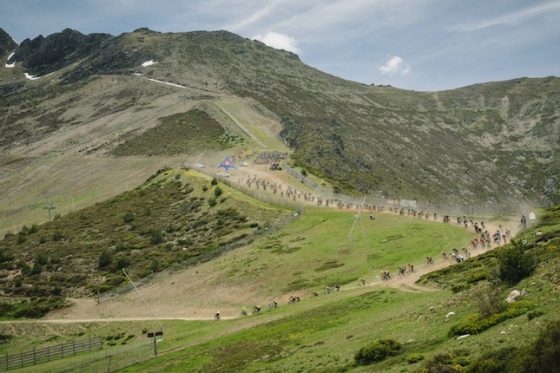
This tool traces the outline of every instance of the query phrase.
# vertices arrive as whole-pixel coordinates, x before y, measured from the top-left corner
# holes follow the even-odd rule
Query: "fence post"
[[[23,366],[23,350],[20,355],[20,364],[22,368]]]
[[[36,348],[34,345],[33,350],[33,362],[35,366],[36,364]]]
[[[48,361],[50,361],[50,346],[47,346],[47,353]]]
[[[64,343],[61,343],[60,348],[61,346],[61,356],[63,359],[64,355]]]
[[[73,355],[75,355],[76,351],[75,350],[75,339],[73,339],[72,342]]]
[[[6,369],[7,371],[9,367],[8,360],[9,354],[8,356],[8,351],[6,351],[6,356],[5,354],[6,362]]]
[[[89,336],[88,351],[91,352],[91,335]]]

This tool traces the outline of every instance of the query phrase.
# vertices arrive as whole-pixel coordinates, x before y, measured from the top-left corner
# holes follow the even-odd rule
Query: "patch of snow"
[[[30,80],[36,80],[40,78],[41,77],[36,77],[32,75],[28,74],[30,73],[25,72],[24,74],[27,79]]]
[[[147,80],[158,83],[168,85],[179,88],[181,88],[185,89],[186,87],[181,85],[169,82],[163,81],[158,80],[150,78],[146,78]]]
[[[450,317],[455,315],[455,312],[451,311],[452,312],[447,313],[445,317],[446,319]]]
[[[149,60],[144,62],[143,61],[142,66],[145,67],[151,66],[153,65],[158,63],[158,62],[153,60]]]
[[[458,340],[460,340],[466,338],[470,336],[470,334],[464,334],[466,335],[462,335],[456,338]]]
[[[12,52],[7,58],[5,65],[6,68],[14,68],[16,63],[15,61],[12,63],[8,63],[13,56],[14,56],[15,52]]]

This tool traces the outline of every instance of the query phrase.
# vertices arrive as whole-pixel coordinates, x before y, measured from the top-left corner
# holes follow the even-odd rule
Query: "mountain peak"
[[[10,53],[15,50],[16,47],[17,49],[17,44],[8,33],[1,28],[0,29],[0,56]]]
[[[66,27],[62,32],[52,34],[45,37],[40,35],[33,39],[25,39],[20,45],[13,58],[15,61],[22,62],[28,71],[35,75],[42,75],[59,69],[77,61],[87,56],[94,50],[99,49],[103,41],[112,37],[110,34],[93,34],[85,35],[78,31]]]

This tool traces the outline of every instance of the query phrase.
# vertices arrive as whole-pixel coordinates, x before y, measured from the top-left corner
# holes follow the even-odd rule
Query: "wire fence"
[[[103,339],[96,337],[82,340],[76,340],[42,348],[34,348],[31,350],[24,352],[10,354],[9,351],[5,353],[0,369],[7,371],[7,370],[20,368],[43,363],[72,356],[82,352],[89,352],[98,350],[103,347]]]
[[[63,373],[72,373],[76,372],[85,373],[91,373],[112,372],[132,365],[150,360],[156,357],[152,340],[148,340],[141,344],[132,345],[116,350],[108,350],[90,357],[71,362],[61,367],[57,367],[56,372]]]

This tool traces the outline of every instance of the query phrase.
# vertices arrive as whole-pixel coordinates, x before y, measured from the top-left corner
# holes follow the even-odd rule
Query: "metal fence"
[[[72,373],[76,372],[85,373],[99,373],[112,372],[132,365],[150,360],[156,357],[154,351],[153,343],[150,339],[143,343],[124,347],[117,350],[111,350],[103,351],[93,356],[87,357],[76,361],[72,361],[54,370],[58,373]]]
[[[103,340],[99,337],[82,340],[76,340],[42,348],[34,348],[28,352],[12,353],[6,352],[2,360],[1,367],[2,370],[7,370],[21,368],[71,356],[75,355],[81,352],[100,350],[103,346]]]

